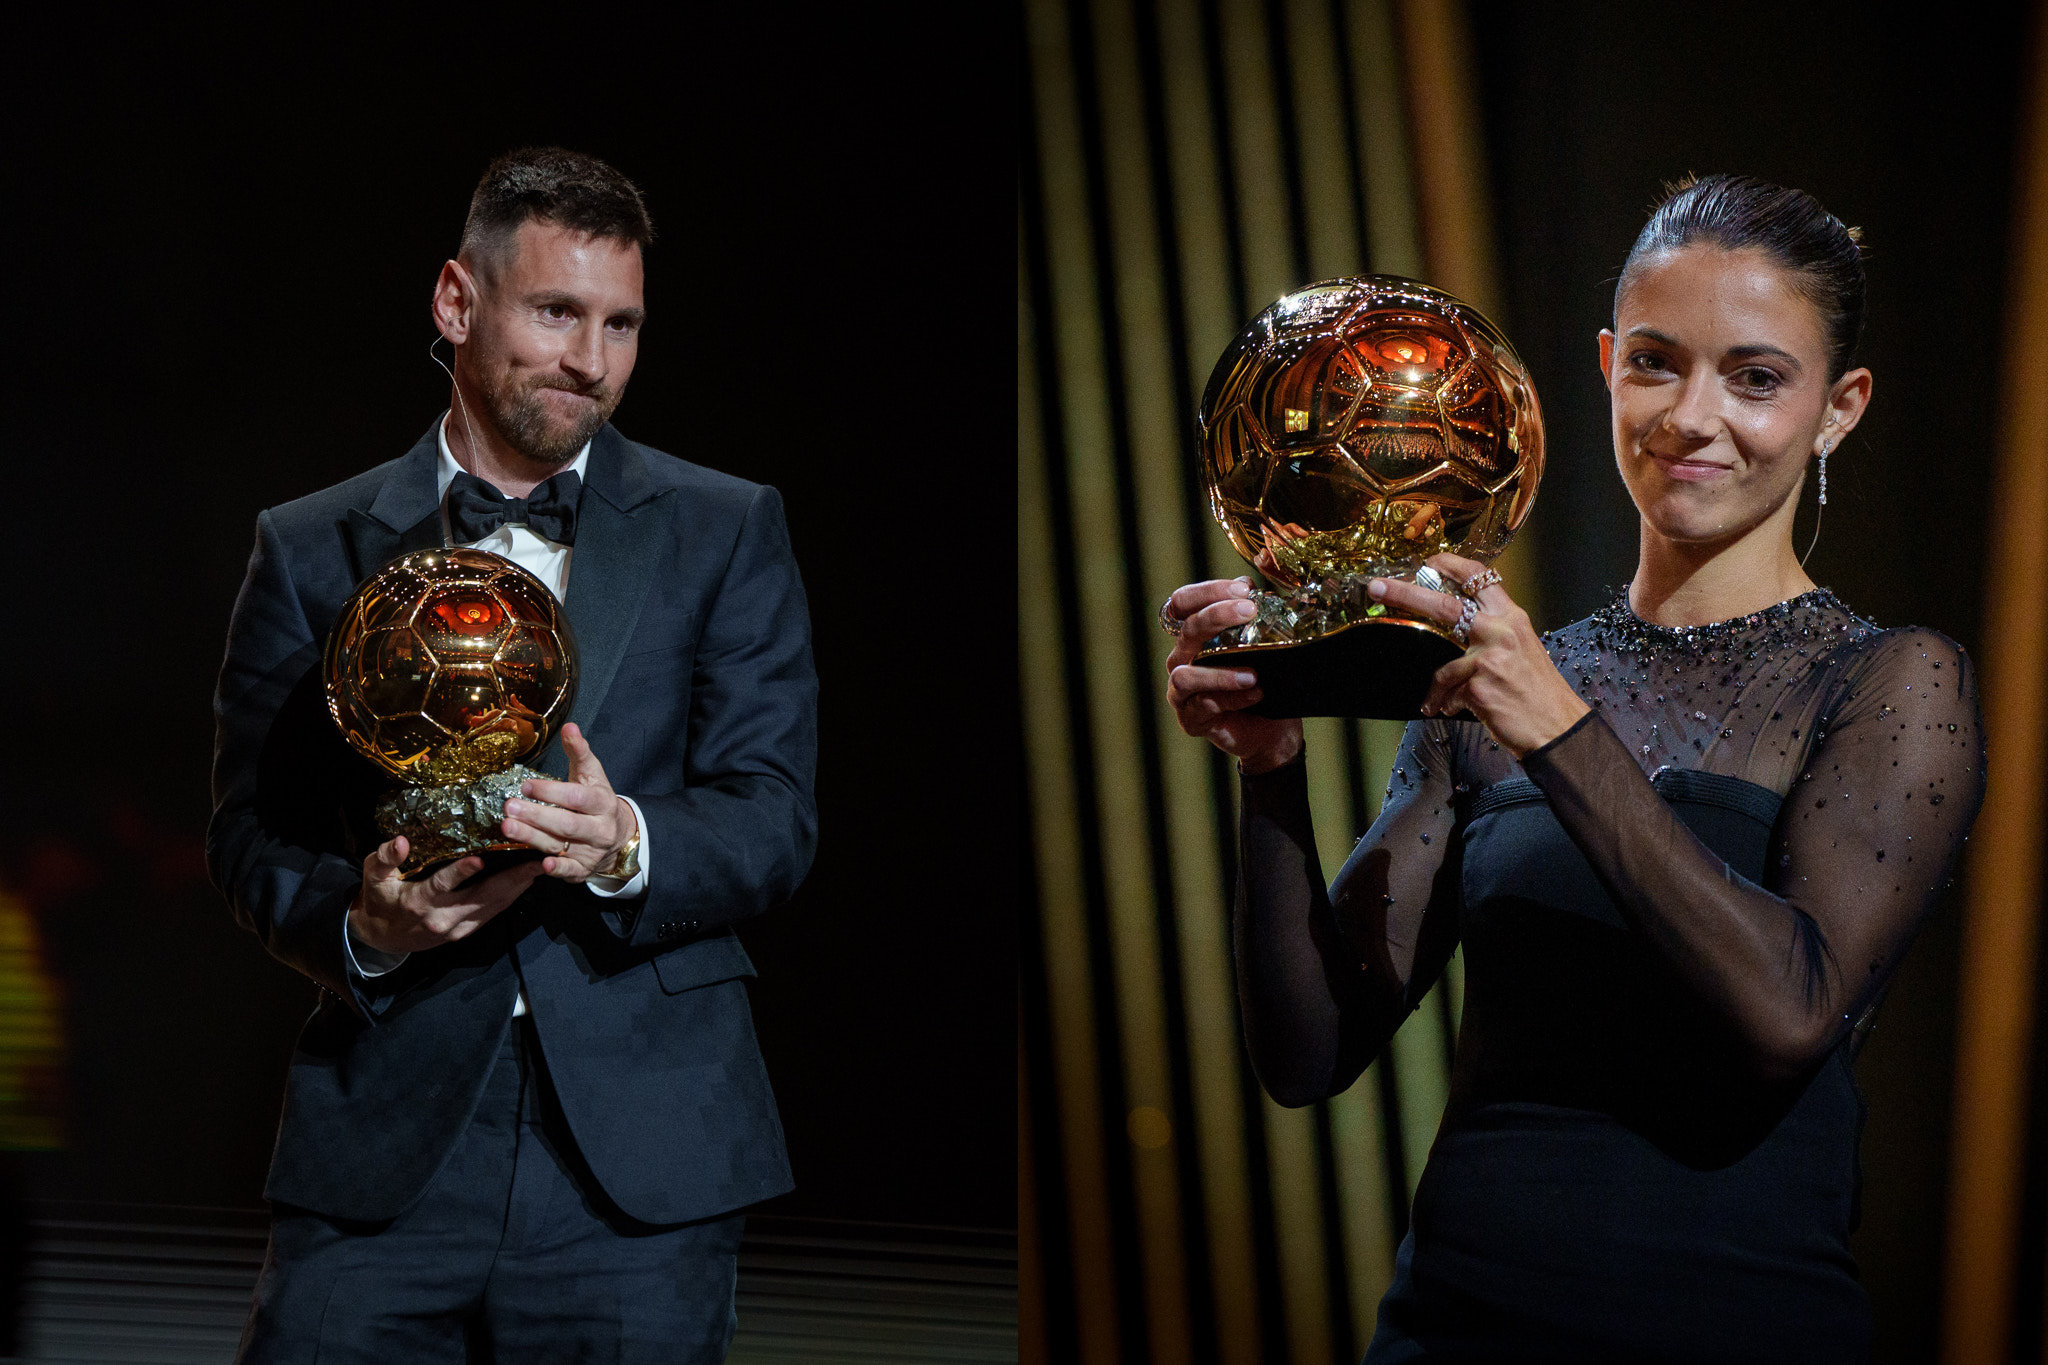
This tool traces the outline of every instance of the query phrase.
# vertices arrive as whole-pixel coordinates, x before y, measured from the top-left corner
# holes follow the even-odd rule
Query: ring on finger
[[[1469,647],[1471,628],[1480,613],[1479,604],[1473,598],[1467,597],[1462,602],[1458,619],[1450,627],[1450,632],[1457,645],[1462,649]]]
[[[1503,578],[1495,569],[1488,567],[1458,585],[1458,592],[1467,598],[1476,601],[1479,595],[1485,588],[1502,584]]]
[[[1184,628],[1184,619],[1174,614],[1172,608],[1172,598],[1170,594],[1159,609],[1159,621],[1163,630],[1170,635],[1179,636]]]

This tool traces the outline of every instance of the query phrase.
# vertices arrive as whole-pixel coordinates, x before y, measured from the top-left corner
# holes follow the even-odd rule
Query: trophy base
[[[506,800],[519,795],[522,782],[535,779],[547,780],[549,775],[520,765],[466,783],[440,787],[405,787],[381,799],[375,811],[376,824],[387,839],[402,834],[409,840],[408,856],[400,871],[405,880],[420,880],[457,858],[480,855],[486,861],[481,876],[546,855],[541,851],[505,837],[501,828]]]
[[[1331,717],[1401,720],[1415,720],[1437,670],[1463,653],[1444,627],[1389,612],[1382,616],[1353,621],[1307,639],[1208,648],[1194,662],[1210,666],[1240,666],[1256,671],[1263,697],[1250,713],[1268,718]]]

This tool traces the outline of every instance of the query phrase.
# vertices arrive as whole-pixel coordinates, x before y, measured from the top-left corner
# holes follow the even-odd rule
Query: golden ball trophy
[[[1437,669],[1463,652],[1446,626],[1372,601],[1365,590],[1371,577],[1407,579],[1440,590],[1453,589],[1423,563],[1443,551],[1486,563],[1500,553],[1529,514],[1544,465],[1544,437],[1538,400],[1525,368],[1499,330],[1471,305],[1412,279],[1379,275],[1319,282],[1284,297],[1260,314],[1224,353],[1207,384],[1198,415],[1203,480],[1212,509],[1236,549],[1282,591],[1254,590],[1257,617],[1208,641],[1197,662],[1252,667],[1263,693],[1257,715],[1413,719]]]
[[[411,880],[464,855],[483,854],[493,866],[541,855],[503,836],[504,803],[529,779],[547,776],[521,763],[543,750],[571,711],[577,684],[576,650],[567,615],[540,579],[503,556],[478,549],[418,550],[373,573],[350,597],[329,637],[323,664],[328,709],[349,746],[403,785],[376,806],[376,823],[387,839],[403,833],[411,845],[402,872]]]

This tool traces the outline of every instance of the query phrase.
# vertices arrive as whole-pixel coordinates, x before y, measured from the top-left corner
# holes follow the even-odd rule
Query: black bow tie
[[[580,476],[572,470],[554,476],[539,485],[528,498],[508,498],[484,481],[466,472],[458,472],[449,486],[446,505],[453,543],[467,545],[481,541],[506,524],[524,524],[535,533],[564,547],[574,544],[577,508],[581,486]]]

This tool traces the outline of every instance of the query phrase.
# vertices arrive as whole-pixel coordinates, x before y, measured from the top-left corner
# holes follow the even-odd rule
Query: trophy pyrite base
[[[376,824],[387,839],[402,834],[409,840],[408,856],[400,871],[406,880],[419,880],[447,863],[466,856],[481,855],[485,860],[484,875],[514,864],[545,856],[542,851],[506,838],[501,828],[507,799],[519,796],[522,782],[536,779],[547,780],[550,775],[518,764],[470,782],[446,786],[406,786],[380,800],[375,811]]]

